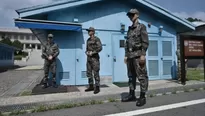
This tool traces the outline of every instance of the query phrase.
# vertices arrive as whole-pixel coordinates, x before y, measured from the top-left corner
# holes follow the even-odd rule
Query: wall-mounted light
[[[78,19],[79,18],[75,18],[74,17],[73,22],[78,23],[79,22]]]
[[[159,32],[158,32],[160,36],[162,35],[163,27],[164,26],[160,26],[159,28]]]
[[[150,27],[151,29],[151,25],[152,25],[150,21],[148,24],[149,29]]]
[[[123,35],[125,31],[125,24],[122,24],[121,22],[121,29],[120,30]]]

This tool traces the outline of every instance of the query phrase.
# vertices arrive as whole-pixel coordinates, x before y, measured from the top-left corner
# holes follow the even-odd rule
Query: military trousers
[[[47,60],[45,60],[44,63],[44,74],[43,83],[48,83],[48,81],[49,69],[50,69],[52,76],[52,81],[55,82],[56,82],[56,69],[57,67],[56,60],[51,61]]]
[[[139,57],[137,58],[128,58],[127,61],[127,71],[129,80],[128,82],[130,90],[135,90],[136,88],[136,79],[138,79],[140,83],[140,91],[143,92],[147,92],[148,88],[148,76],[147,71],[146,64],[145,64],[142,66],[139,65]]]
[[[88,81],[89,85],[93,85],[94,83],[93,76],[95,80],[95,86],[100,86],[100,77],[99,73],[100,69],[100,63],[99,58],[92,57],[88,57],[87,60],[86,67],[87,65],[87,73]]]

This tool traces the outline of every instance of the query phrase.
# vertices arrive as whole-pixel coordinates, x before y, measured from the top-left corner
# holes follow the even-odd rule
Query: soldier
[[[99,58],[100,60],[99,52],[101,52],[102,48],[101,40],[96,36],[95,35],[95,29],[92,27],[88,28],[90,29],[85,29],[87,30],[90,37],[89,39],[88,37],[87,43],[86,52],[85,52],[87,56],[87,74],[89,86],[85,91],[85,92],[92,91],[94,90],[94,94],[96,94],[100,92],[100,78],[99,74],[100,68],[100,63]],[[94,87],[93,77],[94,75],[95,83],[95,89]]]
[[[122,102],[135,101],[136,99],[135,93],[136,85],[136,79],[137,77],[140,83],[140,97],[138,100],[137,99],[136,106],[142,106],[147,103],[146,102],[145,94],[148,89],[148,77],[147,73],[145,55],[146,57],[146,52],[148,48],[149,44],[148,35],[145,25],[138,22],[139,13],[137,9],[131,9],[127,14],[127,15],[133,23],[132,26],[129,26],[125,48],[125,56],[124,60],[127,65],[128,76],[129,80],[128,85],[129,83],[129,95],[123,98],[122,97]]]
[[[59,54],[59,49],[57,44],[53,42],[53,36],[52,34],[48,34],[48,37],[46,46],[44,46],[44,48],[42,50],[42,58],[45,59],[44,62],[44,73],[43,84],[43,88],[47,88],[48,86],[48,79],[49,69],[51,69],[52,77],[52,83],[53,87],[57,88],[56,79],[56,66],[57,68],[56,64],[57,66],[56,61],[57,57]]]

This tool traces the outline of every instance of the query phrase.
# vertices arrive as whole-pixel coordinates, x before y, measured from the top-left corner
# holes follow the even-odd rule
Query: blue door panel
[[[113,34],[112,37],[113,53],[113,57],[112,55],[113,59],[113,82],[126,82],[128,81],[127,72],[126,64],[124,62],[124,58],[125,52],[124,47],[120,46],[120,41],[122,45],[125,39],[124,38],[125,35],[121,34]]]
[[[55,32],[54,35],[54,39],[57,44],[58,44],[60,51],[60,53],[57,60],[57,71],[56,75],[58,83],[62,85],[75,85],[75,43],[74,39],[71,38],[72,34],[72,33]]]

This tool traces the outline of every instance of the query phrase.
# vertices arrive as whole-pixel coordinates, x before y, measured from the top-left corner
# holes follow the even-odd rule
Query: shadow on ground
[[[12,70],[13,70],[24,67],[26,66],[13,65],[15,66],[4,67],[0,67],[0,73],[7,72],[5,71]]]

